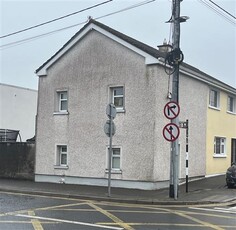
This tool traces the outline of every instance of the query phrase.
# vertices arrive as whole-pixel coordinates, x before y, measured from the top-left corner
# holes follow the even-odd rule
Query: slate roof
[[[50,58],[34,72],[37,74],[38,70],[39,71],[50,61],[59,53],[73,40],[84,30],[91,24],[97,25],[99,27],[103,29],[117,37],[123,40],[141,50],[156,58],[165,58],[165,54],[157,49],[150,46],[126,35],[103,24],[93,19],[90,19],[88,23],[83,27],[69,40],[65,43],[61,49],[60,49]],[[194,67],[188,64],[183,62],[182,64],[181,62],[181,66],[201,75],[204,75],[204,80],[209,81],[209,83],[213,83],[218,85],[222,87],[226,87],[228,90],[233,91],[236,95],[236,89],[231,86],[224,83],[213,77]]]

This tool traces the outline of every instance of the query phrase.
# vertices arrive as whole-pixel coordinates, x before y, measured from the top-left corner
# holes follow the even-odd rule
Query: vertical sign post
[[[178,166],[177,162],[178,156],[178,145],[179,127],[178,122],[179,124],[178,116],[180,112],[180,108],[177,101],[170,101],[165,105],[164,109],[164,113],[165,117],[171,120],[171,123],[167,124],[164,128],[163,131],[163,135],[166,140],[171,142],[171,146],[170,165],[171,165],[170,170],[170,180],[169,197],[177,199],[178,193],[177,195],[178,185]]]
[[[188,156],[189,158],[188,151],[188,134],[189,136],[188,131],[189,131],[188,118],[186,121],[186,193],[188,193]]]
[[[110,116],[110,120],[109,135],[109,158],[108,167],[109,171],[108,176],[108,197],[112,196],[111,195],[111,169],[112,153],[112,126],[113,118],[114,117]],[[110,109],[111,111],[111,107],[110,105]]]
[[[180,128],[182,128],[186,129],[186,193],[188,193],[188,164],[189,152],[188,152],[189,150],[188,145],[189,129],[189,123],[188,119],[184,122],[179,122]]]
[[[114,135],[115,131],[115,126],[113,120],[115,118],[116,114],[116,108],[114,104],[110,103],[107,107],[106,109],[106,113],[109,119],[106,123],[104,127],[104,130],[106,134],[109,138],[109,148],[108,165],[108,197],[112,196],[111,195],[111,170],[112,152],[112,136]]]

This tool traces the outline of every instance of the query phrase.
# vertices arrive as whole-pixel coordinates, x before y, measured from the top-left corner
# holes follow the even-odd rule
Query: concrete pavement
[[[218,203],[234,201],[236,202],[236,187],[232,189],[227,189],[224,175],[206,178],[195,181],[189,182],[188,187],[188,193],[185,192],[185,184],[180,185],[178,199],[169,198],[169,192],[168,188],[151,191],[133,189],[111,188],[111,197],[108,197],[107,192],[107,187],[62,184],[46,183],[23,180],[0,179],[0,191],[27,193],[39,195],[66,197],[85,199],[101,200],[123,202],[134,203],[157,204],[195,204]]]

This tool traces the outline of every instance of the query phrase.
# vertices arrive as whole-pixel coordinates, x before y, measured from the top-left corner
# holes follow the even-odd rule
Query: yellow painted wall
[[[220,105],[219,110],[208,107],[207,118],[207,146],[206,151],[207,149],[206,156],[206,175],[211,175],[221,173],[225,173],[227,168],[231,165],[231,139],[234,138],[236,139],[236,114],[234,114],[227,112],[227,105],[228,93],[220,91]],[[220,158],[214,156],[214,136],[221,137],[226,137],[226,157]]]

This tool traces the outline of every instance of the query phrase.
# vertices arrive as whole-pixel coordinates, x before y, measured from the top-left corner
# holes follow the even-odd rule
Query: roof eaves
[[[37,74],[41,69],[47,65],[47,63],[48,63],[58,54],[70,43],[72,42],[70,41],[73,41],[77,36],[79,34],[86,28],[91,24],[90,19],[89,23],[86,24],[67,41],[56,53],[45,62],[37,69],[36,69],[35,73]]]

